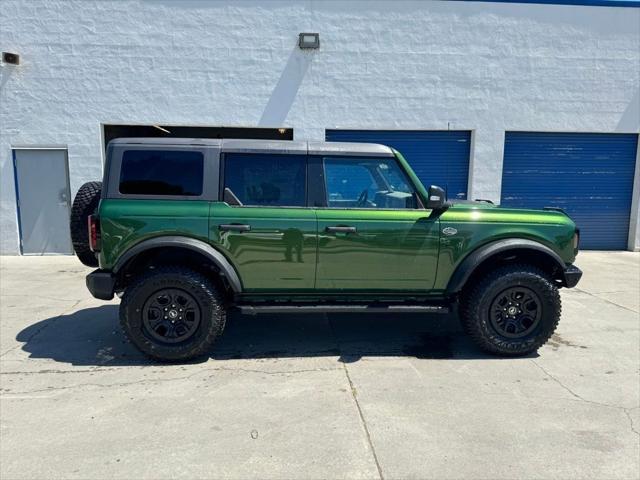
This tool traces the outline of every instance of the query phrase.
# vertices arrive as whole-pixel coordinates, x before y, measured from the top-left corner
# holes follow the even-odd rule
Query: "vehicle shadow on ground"
[[[338,356],[341,362],[352,363],[363,357],[402,356],[426,359],[477,359],[496,358],[480,352],[462,332],[457,318],[451,315],[397,314],[358,314],[266,315],[249,316],[233,312],[229,317],[224,335],[217,341],[210,357],[217,360],[330,356]],[[45,358],[76,365],[111,366],[155,364],[139,353],[126,339],[118,324],[118,305],[105,305],[45,319],[22,330],[16,338],[31,358]]]

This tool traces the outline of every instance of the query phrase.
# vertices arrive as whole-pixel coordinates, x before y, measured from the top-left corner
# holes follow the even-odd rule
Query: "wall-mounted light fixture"
[[[20,57],[18,54],[7,52],[2,52],[2,62],[7,64],[18,65],[19,65],[20,61]]]
[[[300,49],[319,49],[320,43],[319,37],[319,33],[299,33],[299,40],[298,44]]]

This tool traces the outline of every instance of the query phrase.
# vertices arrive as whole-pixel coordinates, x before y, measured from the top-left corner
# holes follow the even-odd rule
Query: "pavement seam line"
[[[630,426],[630,430],[638,436],[640,437],[640,432],[635,428],[633,420],[629,411],[639,407],[634,407],[630,408],[621,406],[604,403],[586,399],[573,391],[572,389],[566,386],[563,382],[553,375],[548,372],[547,370],[534,360],[531,358],[531,362],[535,365],[547,376],[575,398],[583,402],[601,407],[617,409],[622,411],[628,419]]]
[[[574,290],[579,292],[584,293],[592,297],[603,301],[610,304],[626,310],[632,312],[637,315],[639,312],[637,311],[609,300],[601,297],[597,294],[592,293],[585,290],[579,289],[581,288],[574,287]]]
[[[342,362],[343,367],[347,380],[349,384],[350,391],[358,412],[360,420],[364,430],[367,441],[371,450],[372,454],[378,473],[380,480],[384,480],[382,469],[375,450],[372,440],[371,435],[369,430],[360,405],[357,396],[355,388],[352,381],[345,363]]]
[[[345,361],[337,360],[341,363],[348,383],[351,396],[355,404],[361,424],[364,430],[366,439],[372,454],[372,455],[378,474],[380,480],[384,480],[384,476],[382,470],[371,436],[370,432],[357,396],[356,390],[351,378],[347,367]],[[338,351],[342,354],[341,346],[333,326],[326,313],[325,312],[324,317],[335,340]]]
[[[124,387],[135,385],[150,384],[159,384],[169,382],[192,379],[192,378],[202,374],[214,372],[224,371],[267,374],[268,375],[283,375],[324,371],[336,371],[340,368],[321,368],[313,369],[272,371],[252,369],[228,367],[214,367],[201,370],[182,376],[166,378],[147,378],[129,382],[122,382],[102,384],[96,383],[80,383],[58,387],[21,391],[14,391],[3,393],[0,397],[11,398],[11,396],[37,393],[61,391],[87,387],[103,388]],[[90,369],[82,372],[85,373],[91,373]]]
[[[0,372],[0,375],[22,375],[24,376],[40,374],[78,374],[100,372],[111,372],[121,370],[128,367],[136,367],[135,365],[125,367],[121,366],[102,368],[71,370],[54,370],[28,371],[12,371]],[[219,371],[241,371],[249,373],[259,373],[273,375],[291,374],[312,372],[325,371],[332,371],[339,370],[339,368],[319,368],[309,369],[287,370],[277,370],[271,371],[265,370],[251,369],[236,367],[215,367],[202,370],[202,372]],[[141,365],[142,368],[148,368],[144,365]],[[188,378],[186,377],[175,377],[178,378]]]
[[[85,299],[70,298],[50,297],[51,296],[38,295],[39,298],[49,300],[64,302],[72,302],[81,301]],[[0,297],[23,297],[26,295],[22,294],[11,294],[1,293]]]

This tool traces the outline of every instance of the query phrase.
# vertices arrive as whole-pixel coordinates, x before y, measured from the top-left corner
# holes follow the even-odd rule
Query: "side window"
[[[327,204],[328,208],[361,208],[384,209],[411,209],[416,208],[416,198],[415,193],[394,158],[370,158],[354,157],[327,157],[323,158]]]
[[[160,150],[128,150],[123,153],[120,172],[119,189],[120,194],[186,196],[201,196],[203,189],[203,174],[204,158],[202,152],[194,151]]]
[[[328,207],[337,208],[355,208],[361,195],[372,196],[375,194],[375,182],[369,170],[364,166],[356,162],[348,160],[343,161],[336,159],[325,159],[324,164]]]
[[[261,154],[227,153],[224,160],[224,185],[223,190],[228,189],[243,206],[306,206],[306,181],[307,159],[306,155]]]

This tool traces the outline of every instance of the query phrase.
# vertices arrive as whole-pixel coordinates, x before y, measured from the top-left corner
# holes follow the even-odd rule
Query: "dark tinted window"
[[[158,150],[129,150],[124,152],[121,167],[119,190],[121,194],[155,195],[179,195],[198,196],[202,194],[203,186],[203,153],[194,151]]]
[[[323,161],[327,198],[327,206],[333,208],[408,209],[416,208],[415,193],[399,166],[393,158],[339,157],[325,157]]]
[[[302,155],[254,154],[226,154],[225,158],[224,171],[225,180],[224,187],[230,189],[243,205],[256,206],[304,206],[306,202],[306,156]]]

